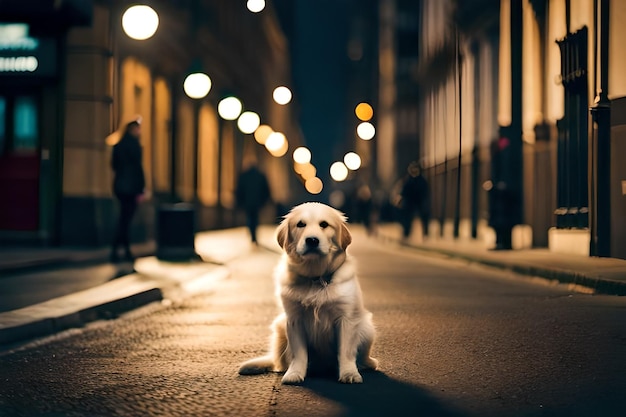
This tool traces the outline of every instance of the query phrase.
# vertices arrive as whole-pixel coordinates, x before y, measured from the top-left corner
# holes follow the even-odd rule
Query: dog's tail
[[[262,374],[274,371],[275,367],[275,362],[271,355],[268,355],[256,358],[247,361],[242,364],[239,370],[239,375],[253,375]]]

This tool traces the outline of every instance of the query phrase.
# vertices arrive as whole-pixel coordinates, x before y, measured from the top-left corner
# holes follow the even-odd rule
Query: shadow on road
[[[334,383],[325,378],[312,378],[304,380],[303,387],[310,390],[316,394],[322,396],[339,404],[347,410],[344,416],[362,417],[367,416],[415,416],[426,417],[430,416],[445,417],[461,417],[467,415],[444,405],[425,390],[418,387],[392,378],[381,372],[367,372],[363,374],[364,384],[352,385]]]

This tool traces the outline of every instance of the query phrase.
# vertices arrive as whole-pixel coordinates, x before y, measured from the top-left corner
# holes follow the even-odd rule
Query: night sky
[[[349,5],[347,0],[276,0],[275,4],[281,23],[290,43],[290,51],[292,62],[293,89],[299,112],[299,119],[306,146],[312,151],[312,163],[318,168],[318,175],[324,183],[324,191],[315,198],[325,201],[332,186],[328,171],[331,163],[341,157],[346,141],[352,138],[346,118],[348,106],[349,63],[347,48],[349,28],[348,9]]]

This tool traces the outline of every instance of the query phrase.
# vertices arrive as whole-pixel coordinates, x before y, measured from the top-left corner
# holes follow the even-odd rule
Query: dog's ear
[[[276,238],[279,245],[284,249],[288,245],[289,233],[289,229],[288,220],[284,219],[279,225],[276,232]]]
[[[342,250],[345,250],[352,241],[351,233],[350,232],[345,223],[346,222],[342,222],[341,225],[339,233],[339,244]]]

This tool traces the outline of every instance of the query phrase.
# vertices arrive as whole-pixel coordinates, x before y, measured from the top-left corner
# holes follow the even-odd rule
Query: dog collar
[[[327,274],[321,276],[316,280],[314,281],[318,281],[320,283],[322,287],[325,287],[331,283],[334,273],[333,271],[333,273]]]
[[[312,283],[318,283],[323,287],[324,287],[328,286],[331,282],[333,278],[335,271],[331,272],[333,273],[326,274],[319,276],[312,276],[300,275],[300,277],[310,281]]]

